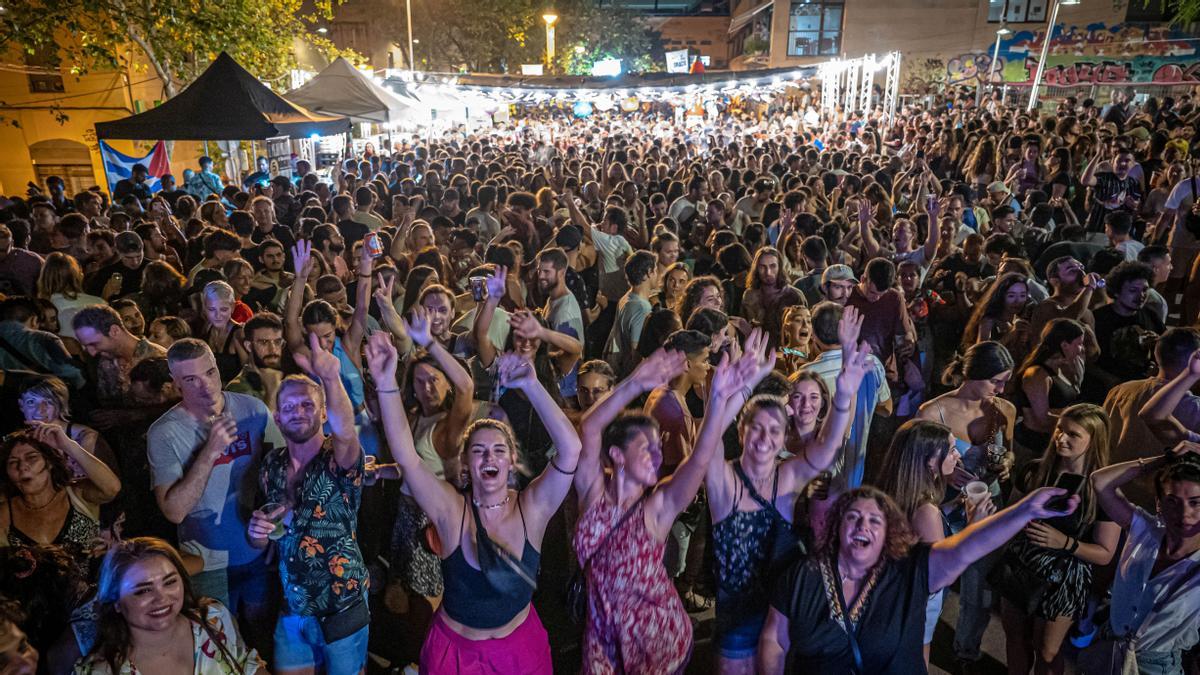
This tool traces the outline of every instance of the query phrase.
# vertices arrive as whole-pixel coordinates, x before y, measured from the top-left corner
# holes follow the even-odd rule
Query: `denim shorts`
[[[753,657],[756,652],[761,632],[765,622],[765,614],[759,614],[754,616],[746,617],[720,634],[717,639],[718,653],[723,658],[731,660],[739,660]]]
[[[329,644],[325,642],[317,617],[288,614],[281,614],[277,621],[274,636],[275,657],[274,670],[279,671],[315,667],[329,675],[357,675],[366,664],[369,630],[369,625],[346,637]]]

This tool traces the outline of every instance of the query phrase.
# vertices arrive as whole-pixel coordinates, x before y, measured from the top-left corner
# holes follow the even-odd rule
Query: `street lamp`
[[[1080,0],[1055,0],[1047,26],[1046,33],[1027,108],[1027,112],[1033,112],[1037,106],[1038,95],[1053,34],[1060,6],[1074,6],[1080,4]]]
[[[416,65],[414,55],[414,42],[412,30],[411,0],[406,0],[406,18],[409,58],[409,69],[415,71]]]
[[[546,43],[546,69],[548,73],[553,71],[553,63],[555,48],[555,25],[559,17],[553,10],[548,10],[542,17],[546,25],[547,42]]]
[[[1006,21],[1002,19],[1001,26],[996,32],[996,39],[992,55],[988,76],[988,84],[991,85],[998,62],[998,54],[1002,38],[1011,34],[1012,30],[1007,27]]]

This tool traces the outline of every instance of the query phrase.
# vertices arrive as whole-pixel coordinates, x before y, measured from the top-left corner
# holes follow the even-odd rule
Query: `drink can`
[[[383,247],[378,232],[369,232],[364,239],[364,245],[367,249],[369,255],[373,258],[377,258],[383,255]]]

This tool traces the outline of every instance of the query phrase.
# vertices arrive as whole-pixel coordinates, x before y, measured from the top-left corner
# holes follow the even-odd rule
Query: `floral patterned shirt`
[[[292,516],[285,535],[278,541],[280,574],[290,614],[321,616],[337,612],[357,600],[369,584],[368,572],[356,539],[357,517],[361,500],[363,459],[360,453],[356,466],[347,470],[338,466],[333,453],[332,438],[327,438],[319,453],[304,469],[304,474],[297,482],[296,495],[287,495],[287,477],[290,459],[287,447],[274,448],[265,456],[261,478],[266,501],[290,504]]]

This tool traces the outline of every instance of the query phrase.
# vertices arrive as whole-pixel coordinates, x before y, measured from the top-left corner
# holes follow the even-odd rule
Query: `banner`
[[[688,49],[682,50],[673,51],[665,53],[667,73],[687,73],[689,69]]]
[[[100,141],[100,150],[107,177],[110,195],[114,190],[118,181],[132,177],[132,167],[136,164],[142,164],[148,169],[149,175],[146,182],[152,193],[161,190],[160,178],[164,175],[170,173],[168,153],[164,141],[160,141],[145,155],[141,157],[132,157],[116,151],[104,141]]]

